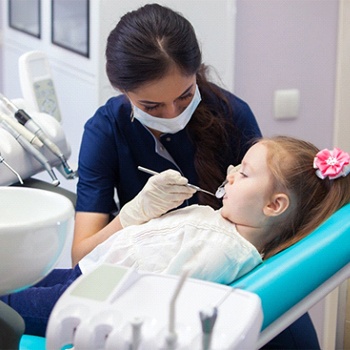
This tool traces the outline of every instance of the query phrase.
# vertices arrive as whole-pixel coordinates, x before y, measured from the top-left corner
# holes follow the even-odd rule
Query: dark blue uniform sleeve
[[[86,123],[80,149],[79,160],[79,179],[77,187],[77,201],[76,210],[78,211],[111,213],[117,208],[114,200],[115,184],[112,179],[117,180],[117,170],[118,158],[113,129],[109,119],[104,115],[104,107],[96,112],[95,116]]]

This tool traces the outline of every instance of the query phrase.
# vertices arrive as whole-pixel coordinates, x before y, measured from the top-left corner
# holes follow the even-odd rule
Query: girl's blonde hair
[[[274,138],[263,139],[259,141],[267,147],[268,151],[267,161],[271,172],[275,180],[275,186],[276,190],[285,190],[290,194],[292,210],[281,230],[271,241],[266,244],[263,251],[265,259],[285,249],[303,238],[315,229],[332,214],[341,207],[350,202],[350,175],[333,180],[318,178],[313,167],[313,161],[319,149],[309,142],[285,136],[272,137]]]

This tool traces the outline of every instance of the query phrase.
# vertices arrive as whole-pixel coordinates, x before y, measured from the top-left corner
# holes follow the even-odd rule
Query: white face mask
[[[197,84],[195,93],[191,102],[181,114],[176,117],[172,118],[164,118],[156,117],[152,116],[133,105],[133,116],[138,120],[144,125],[152,129],[157,130],[164,133],[175,133],[179,131],[184,129],[190,120],[193,114],[201,100],[200,93]]]

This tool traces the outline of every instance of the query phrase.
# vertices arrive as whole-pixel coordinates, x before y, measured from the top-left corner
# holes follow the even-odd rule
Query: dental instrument
[[[210,196],[215,196],[214,194],[199,187],[191,184],[184,185],[186,186],[195,189],[196,191],[200,191],[207,194],[212,195]],[[160,173],[157,172],[144,167],[140,166],[138,166],[138,170],[139,170],[152,175],[156,175]]]
[[[179,279],[178,283],[170,301],[169,316],[168,333],[166,337],[166,343],[167,349],[172,350],[176,349],[178,336],[175,328],[176,320],[176,307],[175,309],[177,299],[186,280],[190,271],[186,270],[182,274]]]
[[[23,109],[19,109],[16,105],[3,95],[0,92],[0,99],[3,103],[14,115],[18,122],[27,128],[36,135],[51,152],[60,159],[61,163],[61,167],[57,167],[60,172],[68,179],[72,179],[77,176],[77,172],[72,169],[68,164],[66,159],[64,155],[57,145],[56,145],[49,139],[41,128]]]
[[[217,317],[218,311],[217,307],[212,307],[206,310],[201,310],[199,313],[201,323],[202,331],[202,350],[210,350],[211,348],[212,336],[214,327]]]
[[[37,147],[40,148],[44,145],[43,144],[39,138],[21,124],[16,120],[0,112],[0,120],[4,120],[8,123],[19,133],[24,137],[32,144]]]
[[[5,160],[2,156],[0,152],[0,164],[2,163],[11,171],[16,175],[20,183],[23,185],[24,182],[23,181],[21,177],[18,172],[11,167]]]
[[[131,322],[132,332],[132,336],[131,349],[129,350],[138,350],[142,339],[141,328],[142,330],[143,320],[139,317],[135,317]]]
[[[223,183],[220,185],[215,193],[216,198],[221,199],[225,194],[225,186],[228,182],[228,181],[226,178]]]
[[[221,185],[220,185],[215,193],[215,196],[219,199],[223,198],[226,192],[225,191],[225,186],[228,182],[228,180],[226,178]],[[241,164],[239,164],[236,166],[230,165],[228,168],[228,173],[237,172],[238,172],[241,167]]]
[[[218,314],[218,309],[220,305],[224,303],[224,302],[231,294],[235,289],[233,288],[228,290],[226,294],[214,305],[216,306],[211,306],[205,309],[200,311],[199,314],[202,330],[202,350],[210,350],[212,341],[212,336],[214,327]]]
[[[4,120],[1,120],[0,123],[18,142],[22,147],[32,155],[37,160],[41,163],[49,174],[52,180],[52,185],[57,186],[60,184],[60,183],[52,169],[47,158],[43,155],[25,138],[19,133],[8,123]]]

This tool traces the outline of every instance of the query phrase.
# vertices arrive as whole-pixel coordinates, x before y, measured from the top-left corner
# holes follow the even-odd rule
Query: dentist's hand
[[[187,199],[191,197],[197,191],[189,187],[185,186],[189,181],[178,172],[173,170],[167,170],[156,175],[151,176],[142,190],[135,198],[123,206],[119,213],[119,217],[121,224],[124,228],[131,225],[141,224],[159,216],[180,205]]]

